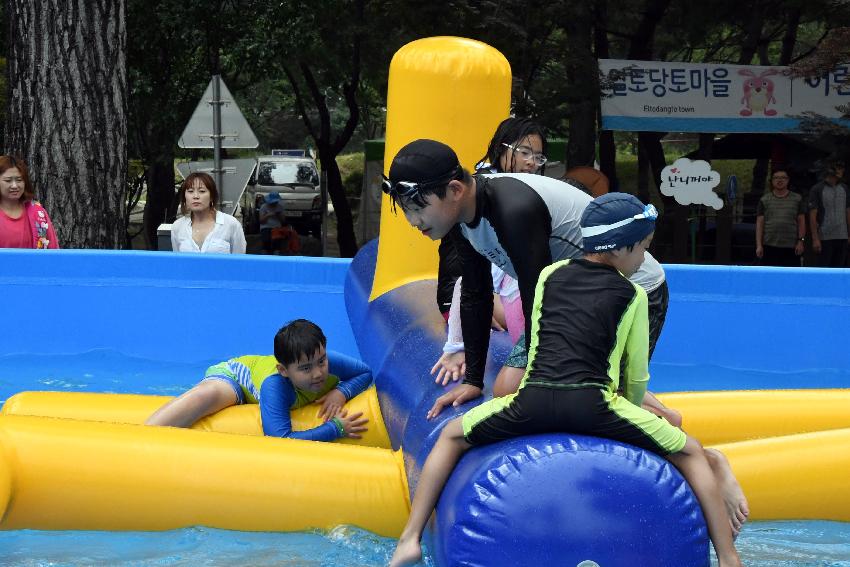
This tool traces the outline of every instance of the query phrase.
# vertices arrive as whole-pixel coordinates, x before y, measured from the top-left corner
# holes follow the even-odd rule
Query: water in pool
[[[191,528],[166,532],[47,532],[27,530],[0,532],[0,565],[12,567],[107,565],[112,566],[195,566],[199,565],[236,566],[371,566],[386,565],[395,542],[355,528],[342,526],[327,533],[296,533],[284,534],[235,532],[205,528]],[[217,361],[202,361],[194,363],[171,363],[133,358],[109,351],[93,351],[85,354],[62,356],[0,356],[0,402],[21,390],[96,391],[106,392],[175,395],[189,388],[201,377],[206,366]],[[748,524],[738,541],[744,563],[750,567],[850,567],[850,523],[810,522],[755,522]],[[425,565],[433,565],[426,557]]]

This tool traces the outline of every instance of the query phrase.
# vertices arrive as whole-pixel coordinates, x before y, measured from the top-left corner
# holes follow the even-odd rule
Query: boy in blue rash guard
[[[465,452],[475,446],[537,433],[562,432],[596,436],[628,443],[667,458],[686,478],[700,503],[720,567],[741,567],[741,561],[734,546],[733,531],[722,495],[722,479],[717,478],[699,442],[665,420],[640,407],[648,379],[648,299],[642,287],[626,279],[637,270],[652,239],[657,212],[630,195],[615,192],[593,200],[581,215],[584,258],[558,261],[542,271],[534,293],[529,360],[525,374],[516,393],[488,401],[447,423],[425,462],[408,519],[390,564],[395,567],[415,563],[421,556],[420,539],[426,523],[454,466]],[[621,360],[625,360],[621,377]]]
[[[277,332],[274,341],[274,355],[246,355],[211,366],[198,385],[161,408],[145,422],[149,425],[189,427],[201,418],[233,405],[259,403],[262,426],[265,435],[319,441],[332,441],[343,437],[360,438],[367,422],[360,412],[348,415],[342,405],[365,390],[372,383],[372,373],[365,364],[353,358],[326,349],[327,340],[320,328],[310,321],[299,319],[288,323]],[[326,420],[322,425],[306,431],[292,431],[290,411],[311,403],[320,404],[319,416]]]

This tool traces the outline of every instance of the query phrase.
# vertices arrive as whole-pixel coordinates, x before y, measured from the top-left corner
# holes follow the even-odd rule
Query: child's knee
[[[221,380],[209,380],[199,383],[191,392],[191,397],[197,405],[204,407],[217,407],[225,405],[234,405],[237,401],[237,397],[231,385]]]
[[[446,442],[454,442],[460,440],[464,440],[463,423],[463,417],[459,416],[449,421],[442,430],[440,434],[439,440]]]
[[[663,417],[672,425],[681,429],[682,425],[682,417],[681,413],[674,409],[665,407],[663,411]]]
[[[704,453],[707,459],[713,468],[719,465],[727,464],[728,460],[723,453],[715,449],[711,448],[704,448]]]
[[[695,438],[687,434],[685,446],[680,451],[689,455],[703,455],[704,451],[702,446],[700,442]]]

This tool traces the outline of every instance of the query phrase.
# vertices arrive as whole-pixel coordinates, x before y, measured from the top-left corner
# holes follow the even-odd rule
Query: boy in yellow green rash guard
[[[365,390],[372,382],[372,372],[362,361],[326,349],[327,340],[321,329],[315,324],[303,318],[288,322],[274,337],[274,355],[246,355],[216,364],[207,369],[204,379],[192,389],[162,407],[145,422],[150,425],[189,427],[200,419],[230,406],[249,403],[259,404],[264,435],[321,441],[332,441],[343,437],[360,438],[367,422],[361,413],[347,414],[343,407],[346,402]],[[323,424],[307,431],[292,432],[290,411],[311,403],[321,404],[320,416],[326,420]]]

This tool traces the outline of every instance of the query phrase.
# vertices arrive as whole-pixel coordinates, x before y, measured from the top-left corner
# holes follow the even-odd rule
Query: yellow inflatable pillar
[[[486,44],[473,40],[454,37],[434,37],[414,41],[401,48],[394,56],[390,65],[387,104],[387,124],[384,165],[386,175],[393,159],[401,147],[414,140],[422,138],[435,139],[453,147],[465,169],[472,169],[478,159],[486,153],[487,146],[499,123],[509,115],[511,76],[509,63],[501,53]],[[414,281],[435,277],[437,266],[437,244],[420,234],[407,223],[401,211],[394,216],[389,196],[383,195],[377,260],[371,300],[401,285]]]

